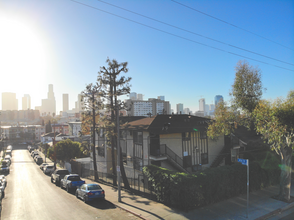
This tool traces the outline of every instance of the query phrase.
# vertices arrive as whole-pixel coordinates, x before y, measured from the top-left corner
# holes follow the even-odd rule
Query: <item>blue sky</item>
[[[177,103],[182,103],[193,111],[198,110],[200,98],[205,98],[207,104],[212,104],[215,95],[222,95],[227,102],[230,98],[229,94],[235,75],[235,66],[239,60],[247,60],[250,64],[261,68],[263,85],[267,89],[263,96],[266,100],[286,96],[289,90],[294,89],[294,1],[288,0],[222,0],[198,1],[178,0],[174,1],[166,0],[157,1],[153,0],[110,0],[106,2],[134,12],[138,14],[117,8],[97,0],[53,0],[49,1],[29,0],[0,0],[0,26],[1,30],[0,43],[0,72],[1,76],[0,92],[15,92],[19,101],[19,108],[21,108],[21,98],[25,94],[30,94],[32,99],[32,107],[41,105],[41,99],[47,98],[48,84],[53,84],[58,112],[62,110],[62,93],[69,93],[70,108],[73,108],[78,95],[88,84],[96,81],[97,73],[108,57],[121,62],[127,61],[129,70],[126,76],[132,77],[131,92],[144,93],[144,99],[155,98],[163,94],[174,110]],[[239,27],[237,28],[191,9],[192,8]],[[175,28],[138,15],[146,16],[182,29]],[[186,8],[176,2],[186,5]],[[239,47],[245,50],[236,49]]]

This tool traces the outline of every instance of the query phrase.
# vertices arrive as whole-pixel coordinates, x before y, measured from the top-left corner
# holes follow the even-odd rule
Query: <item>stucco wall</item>
[[[178,156],[182,158],[182,134],[180,133],[177,133],[173,134],[161,134],[160,137],[160,144],[164,144],[177,154]]]
[[[224,146],[224,136],[220,136],[218,140],[217,141],[213,141],[210,139],[208,139],[208,164],[203,165],[203,168],[208,168],[213,162],[216,157],[217,157]]]

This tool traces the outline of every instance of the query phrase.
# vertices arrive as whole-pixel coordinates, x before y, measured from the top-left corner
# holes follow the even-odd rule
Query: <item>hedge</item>
[[[230,166],[224,166],[208,169],[193,175],[172,171],[152,165],[147,166],[143,168],[143,172],[147,177],[151,185],[151,189],[155,194],[158,201],[170,206],[178,208],[182,210],[188,210],[218,202],[247,192],[247,167],[238,163]],[[280,170],[278,166],[274,169],[267,169],[261,168],[260,164],[256,162],[250,162],[249,171],[249,182],[250,191],[258,190],[265,187],[278,184],[279,180]]]

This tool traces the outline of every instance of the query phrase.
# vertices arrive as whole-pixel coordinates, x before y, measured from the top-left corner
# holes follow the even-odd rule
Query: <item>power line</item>
[[[111,6],[114,7],[115,7],[140,16],[157,22],[174,28],[190,33],[198,36],[201,37],[217,42],[234,48],[241,50],[257,55],[270,59],[283,63],[294,66],[294,64],[290,63],[274,58],[258,53],[253,51],[249,50],[236,46],[220,41],[204,35],[199,34],[195,32],[191,31],[185,29],[168,23],[152,18],[141,14],[127,9],[121,7],[107,2],[100,0],[96,0],[98,1]]]
[[[279,66],[262,61],[245,56],[237,54],[237,53],[230,52],[219,48],[202,43],[199,42],[194,40],[171,33],[154,27],[138,22],[110,12],[100,9],[96,7],[85,4],[74,0],[71,0],[71,1],[85,6],[102,12],[118,17],[131,22],[147,27],[151,29],[156,30],[163,33],[169,34],[169,35],[183,39],[197,44],[208,47],[224,52],[241,57],[258,62],[262,63],[279,68],[284,69],[289,71],[294,72],[294,70],[293,70]]]
[[[230,23],[218,18],[208,14],[196,9],[181,3],[174,0],[170,0],[173,2],[190,9],[195,11],[204,15],[212,18],[219,21],[227,24],[234,27],[249,33],[254,35],[271,42],[281,46],[283,47],[294,51],[294,49],[290,48],[291,47],[286,46],[274,41],[262,36],[255,33],[251,31],[245,29],[236,25]]]

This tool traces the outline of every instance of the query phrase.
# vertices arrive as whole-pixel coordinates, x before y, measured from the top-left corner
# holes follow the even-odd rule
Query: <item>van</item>
[[[10,150],[6,150],[5,153],[5,155],[8,155],[12,157],[12,151]]]

